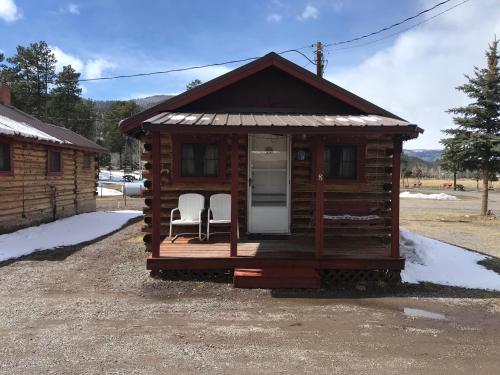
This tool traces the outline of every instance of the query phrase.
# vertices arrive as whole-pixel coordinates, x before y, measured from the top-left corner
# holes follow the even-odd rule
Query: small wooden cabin
[[[152,254],[147,260],[148,270],[234,270],[235,286],[304,287],[319,286],[318,270],[326,278],[348,277],[341,270],[349,270],[365,275],[373,270],[398,277],[405,264],[399,253],[399,182],[402,141],[417,137],[421,130],[414,125],[273,53],[261,58],[122,121],[120,129],[144,142],[143,160],[147,162],[146,178],[144,239]],[[201,241],[195,238],[182,238],[173,242],[167,237],[171,210],[177,206],[179,195],[188,192],[202,193],[208,203],[210,195],[223,192],[231,194],[231,233]],[[202,166],[189,171],[185,147],[206,150],[194,153],[195,164]]]
[[[65,128],[45,123],[12,106],[10,102],[10,89],[0,86],[0,233],[10,232],[20,228],[54,220],[80,213],[96,211],[96,185],[98,173],[98,154],[107,151],[93,142]]]

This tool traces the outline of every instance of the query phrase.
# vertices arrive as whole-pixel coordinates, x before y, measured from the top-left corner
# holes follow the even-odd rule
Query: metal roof
[[[0,133],[9,136],[18,136],[35,140],[50,142],[63,145],[70,147],[83,149],[98,152],[106,152],[106,149],[92,141],[68,129],[54,125],[46,123],[12,106],[0,103],[0,129]]]
[[[143,124],[168,125],[218,126],[248,126],[257,127],[261,126],[266,127],[270,126],[281,127],[289,126],[296,127],[379,127],[385,126],[398,127],[416,127],[417,126],[403,120],[376,115],[343,115],[321,114],[309,115],[311,114],[282,114],[228,113],[186,113],[164,112],[147,119]]]

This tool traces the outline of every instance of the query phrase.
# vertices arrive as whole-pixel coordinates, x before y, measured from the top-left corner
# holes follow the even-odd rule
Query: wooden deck
[[[203,242],[193,239],[178,238],[174,243],[167,239],[162,242],[160,248],[160,257],[149,257],[147,261],[147,268],[151,270],[172,269],[222,269],[276,267],[313,267],[317,269],[385,269],[401,270],[404,266],[404,261],[401,257],[395,258],[390,256],[390,244],[383,244],[375,239],[368,240],[352,239],[325,239],[324,256],[318,259],[315,255],[314,238],[300,238],[290,237],[289,239],[275,240],[260,240],[242,239],[238,242],[237,257],[230,257],[230,243],[221,239],[207,242]]]

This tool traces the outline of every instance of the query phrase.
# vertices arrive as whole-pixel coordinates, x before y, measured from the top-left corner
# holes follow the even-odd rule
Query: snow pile
[[[413,198],[418,199],[439,200],[458,200],[457,196],[449,195],[444,193],[434,194],[413,193],[406,191],[400,193],[400,198]]]
[[[107,188],[100,186],[97,188],[97,192],[99,197],[118,196],[122,196],[123,194],[121,191],[113,189]]]
[[[324,215],[324,219],[335,220],[344,220],[363,221],[367,221],[381,218],[377,215],[372,215],[358,216],[346,214],[342,214],[344,215]]]
[[[403,281],[409,283],[429,282],[439,284],[468,288],[486,289],[500,291],[500,275],[493,271],[487,269],[476,263],[482,260],[489,259],[489,257],[432,239],[421,236],[405,230],[400,230],[400,241],[401,255],[406,258],[405,265],[405,269],[400,273]]]
[[[94,212],[82,214],[63,219],[58,220],[54,222],[20,230],[10,234],[0,235],[0,261],[4,261],[10,259],[26,255],[38,250],[43,250],[52,249],[63,246],[73,245],[92,240],[119,229],[131,219],[142,215],[142,211],[125,211]]]
[[[141,178],[140,173],[138,172],[134,172],[126,173],[122,170],[116,170],[112,171],[106,170],[100,170],[99,173],[99,180],[103,182],[106,181],[111,181],[120,182],[124,181],[123,178],[125,174],[127,175],[131,175],[135,177],[135,179],[140,180]]]

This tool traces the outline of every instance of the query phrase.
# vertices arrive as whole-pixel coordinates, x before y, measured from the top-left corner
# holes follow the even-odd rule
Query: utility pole
[[[323,52],[323,47],[322,43],[318,41],[316,44],[316,61],[317,75],[319,78],[323,78],[324,63]]]

